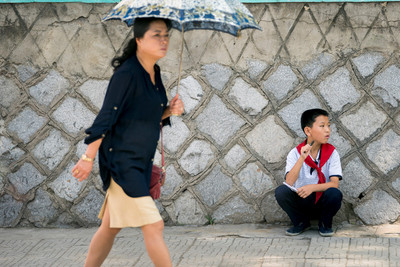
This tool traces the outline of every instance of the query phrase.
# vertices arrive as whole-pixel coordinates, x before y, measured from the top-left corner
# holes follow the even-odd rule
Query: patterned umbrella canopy
[[[179,68],[179,76],[177,86],[177,94],[179,91],[179,87],[181,78],[183,47],[183,32],[196,29],[201,29],[214,30],[228,33],[238,37],[242,29],[253,28],[260,30],[262,29],[256,22],[249,10],[238,0],[122,0],[102,19],[105,21],[115,19],[124,21],[128,26],[132,26],[136,18],[153,17],[168,19],[172,21],[172,27],[182,32],[180,59]]]
[[[204,29],[222,31],[237,36],[242,29],[253,28],[261,30],[261,28],[255,21],[249,10],[238,0],[123,0],[115,6],[103,20],[119,19],[127,23],[128,27],[132,25],[137,17],[155,17],[169,19],[172,21],[172,27],[181,31],[187,31],[197,29]]]

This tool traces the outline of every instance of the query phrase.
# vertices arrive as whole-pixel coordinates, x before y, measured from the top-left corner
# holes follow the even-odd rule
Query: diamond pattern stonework
[[[15,119],[8,124],[8,128],[11,132],[15,132],[18,137],[22,139],[24,143],[28,143],[37,131],[45,124],[46,120],[44,117],[40,116],[34,111],[29,107],[20,112]]]
[[[68,146],[69,144],[65,138],[61,136],[60,132],[56,130],[52,130],[47,138],[42,141],[34,148],[33,153],[36,158],[43,164],[51,170],[55,168],[62,160],[65,155],[68,151]]]
[[[195,120],[198,126],[199,130],[211,136],[215,141],[219,145],[223,145],[232,137],[246,122],[242,119],[235,113],[228,109],[218,96],[213,96],[213,97],[207,106],[201,114]]]
[[[170,224],[206,224],[208,215],[218,223],[288,223],[289,219],[274,200],[273,190],[282,180],[285,157],[292,148],[306,137],[298,120],[305,109],[322,108],[330,112],[331,130],[330,141],[340,153],[344,173],[340,188],[344,194],[343,207],[337,217],[341,222],[350,218],[369,224],[398,223],[400,199],[399,155],[400,147],[400,114],[398,109],[400,98],[400,71],[399,58],[400,36],[399,20],[400,2],[391,1],[386,4],[374,3],[245,3],[263,30],[243,30],[238,38],[225,33],[205,30],[184,32],[183,63],[180,96],[185,105],[185,115],[171,119],[171,125],[163,128],[168,181],[157,204],[164,220]],[[87,182],[78,183],[69,171],[88,146],[83,142],[85,130],[101,108],[110,77],[113,73],[110,61],[116,55],[120,55],[132,35],[132,28],[119,21],[100,22],[114,4],[56,3],[33,2],[28,4],[7,3],[0,6],[0,227],[85,227],[98,225],[97,213],[104,197],[101,187],[97,158],[91,177]],[[168,55],[158,62],[169,99],[175,95],[178,78],[181,32],[171,30]],[[154,162],[159,163],[161,157],[158,148]],[[145,267],[149,263],[141,258],[137,263]],[[232,262],[225,261],[211,265],[228,265]]]
[[[355,114],[347,114],[342,116],[341,119],[342,122],[355,136],[361,140],[363,140],[368,137],[383,125],[387,117],[383,112],[375,108],[375,107],[371,102],[367,102],[367,103],[363,105],[359,108]]]

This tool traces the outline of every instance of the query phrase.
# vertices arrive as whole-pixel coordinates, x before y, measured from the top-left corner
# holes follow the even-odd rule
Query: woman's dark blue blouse
[[[84,143],[89,144],[103,137],[99,150],[99,157],[100,175],[102,179],[104,191],[109,188],[111,176],[117,184],[119,184],[128,196],[133,197],[149,196],[149,187],[153,160],[160,134],[160,126],[170,124],[169,119],[160,122],[168,101],[165,89],[162,83],[159,66],[155,65],[155,86],[152,82],[150,76],[142,66],[135,55],[124,62],[115,72],[110,80],[102,107],[92,126],[85,131],[87,135]]]

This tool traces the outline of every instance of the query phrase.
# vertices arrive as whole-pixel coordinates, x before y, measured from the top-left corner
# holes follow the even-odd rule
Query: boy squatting
[[[339,182],[342,178],[342,172],[339,154],[333,145],[329,144],[328,141],[331,132],[328,114],[325,110],[319,109],[311,109],[305,111],[301,117],[301,126],[307,137],[306,140],[290,151],[287,157],[285,172],[285,183],[276,188],[275,193],[276,200],[280,206],[288,215],[294,226],[285,231],[287,235],[294,236],[302,233],[310,228],[310,219],[317,217],[319,221],[319,234],[322,236],[333,236],[332,223],[333,217],[341,207],[342,195],[338,188]]]

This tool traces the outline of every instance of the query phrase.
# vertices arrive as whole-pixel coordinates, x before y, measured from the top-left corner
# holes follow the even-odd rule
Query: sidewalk
[[[347,225],[341,226],[337,229],[334,237],[326,238],[320,237],[316,229],[312,229],[301,235],[294,237],[285,236],[286,226],[245,224],[247,225],[218,225],[198,227],[192,226],[166,227],[165,232],[165,238],[170,251],[174,266],[184,267],[203,266],[256,266],[260,267],[273,266],[330,266],[334,267],[343,266],[363,267],[368,266],[400,266],[400,225],[386,225],[366,227]],[[92,236],[97,228],[82,229],[42,229],[24,228],[18,229],[0,228],[0,266],[4,267],[27,266],[83,266],[88,247]],[[123,229],[117,237],[113,249],[103,266],[152,266],[145,250],[140,229]]]

